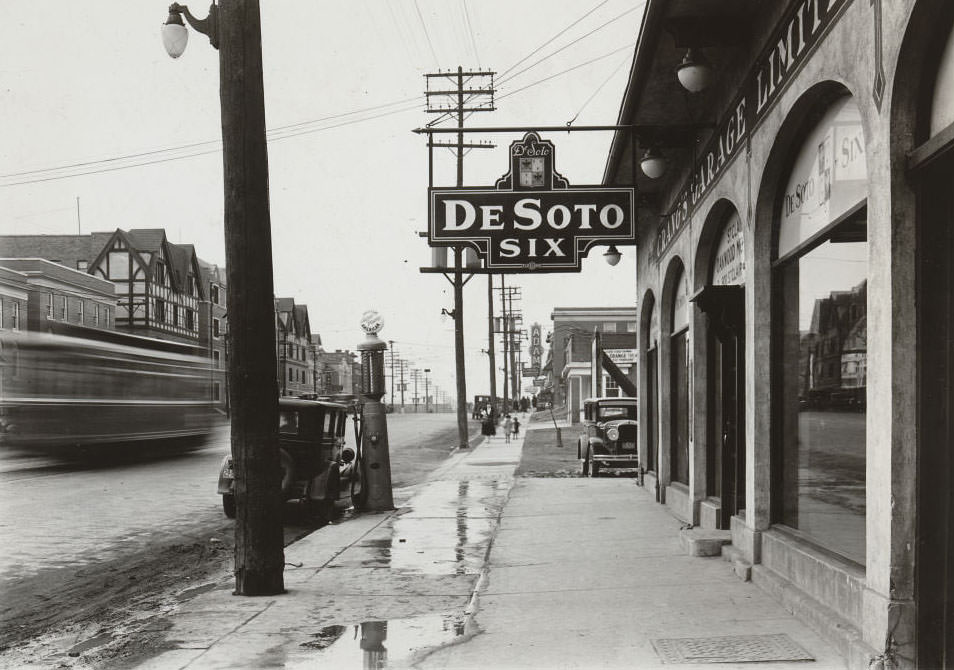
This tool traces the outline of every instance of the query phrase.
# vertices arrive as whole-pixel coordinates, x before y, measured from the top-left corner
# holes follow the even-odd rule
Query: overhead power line
[[[631,43],[612,51],[587,61],[526,85],[502,95],[497,96],[498,100],[506,98],[553,79],[573,71],[604,59],[612,56],[624,50],[633,48],[636,43]]]
[[[16,179],[7,183],[0,183],[0,188],[31,184],[102,173],[215,154],[221,152],[221,140],[216,139],[126,154],[107,158],[77,162],[58,166],[1,174],[0,179]],[[421,105],[415,102],[419,98],[407,98],[276,127],[266,130],[268,141],[277,141],[338,128],[420,109]],[[498,96],[498,101],[608,57],[626,48],[632,48],[631,44],[533,82]],[[641,2],[632,8],[505,79],[509,81],[582,40],[645,4]],[[504,71],[505,75],[571,29],[610,0],[603,0],[591,9]],[[476,56],[477,48],[466,0],[462,0],[467,25]],[[416,0],[415,7],[433,56],[437,57]],[[387,109],[381,113],[331,124],[326,122],[369,112]],[[442,116],[431,121],[428,125],[435,125],[446,119]],[[604,85],[605,81],[580,109],[586,106]]]
[[[610,0],[603,0],[595,6],[555,35],[542,43],[535,49],[512,65],[506,70],[501,73],[499,77],[503,78],[519,65],[540,51],[545,47],[564,34],[605,4]]]
[[[62,179],[103,173],[220,153],[222,147],[216,146],[210,149],[153,158],[147,157],[165,154],[205,145],[221,145],[220,139],[172,148],[157,150],[89,162],[34,171],[26,174],[44,175],[0,184],[0,188],[46,182]],[[391,115],[420,110],[422,106],[419,102],[415,104],[361,118],[318,127],[311,127],[281,134],[279,129],[265,133],[270,143],[365,122]],[[65,170],[72,170],[66,174],[48,174]],[[9,178],[16,175],[5,175],[0,178]],[[89,169],[74,169],[77,167]]]
[[[501,76],[500,84],[504,84],[514,78],[524,73],[590,36],[628,15],[646,3],[644,2],[633,6],[625,11],[565,45],[553,52],[530,65],[507,77]]]
[[[222,139],[216,139],[133,153],[107,158],[73,163],[54,167],[29,170],[0,175],[0,179],[4,179],[102,164],[172,152],[193,149],[203,146],[220,145]],[[272,128],[267,130],[265,134],[273,134],[292,129],[305,127],[323,122],[407,103],[417,102],[418,98],[414,97],[371,106],[318,118]],[[186,156],[201,155],[219,150],[215,150]],[[417,104],[415,108],[421,106]]]

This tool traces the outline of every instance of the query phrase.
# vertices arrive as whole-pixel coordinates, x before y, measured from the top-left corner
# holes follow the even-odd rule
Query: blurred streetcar
[[[24,449],[54,451],[69,455],[84,455],[96,447],[122,447],[131,455],[161,447],[198,446],[210,433],[219,417],[210,399],[211,370],[208,358],[200,356],[198,347],[111,331],[98,331],[91,340],[87,331],[81,336],[9,331],[0,334],[0,443]]]

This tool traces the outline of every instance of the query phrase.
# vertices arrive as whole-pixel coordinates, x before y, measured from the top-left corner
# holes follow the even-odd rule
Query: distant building
[[[208,337],[200,331],[198,311],[205,298],[205,288],[201,286],[199,265],[193,246],[169,243],[163,229],[137,229],[126,231],[117,228],[113,233],[94,233],[87,235],[33,235],[3,236],[0,240],[4,255],[13,258],[41,258],[112,282],[116,286],[115,327],[139,335],[196,344],[206,343]]]
[[[582,406],[580,401],[589,395],[589,366],[590,354],[586,352],[584,360],[581,348],[585,348],[596,329],[604,336],[611,334],[636,334],[636,307],[556,307],[551,314],[553,329],[550,339],[551,365],[553,378],[552,399],[554,406],[566,405],[567,418],[574,422],[579,420],[579,412]],[[586,373],[582,375],[580,364],[585,362]],[[576,356],[572,355],[574,345],[578,347]],[[574,365],[568,367],[572,357]]]
[[[228,325],[227,282],[226,268],[198,259],[202,285],[205,291],[206,300],[199,308],[199,329],[211,362],[213,384],[210,392],[213,400],[224,410],[228,411],[228,384],[227,373],[229,352],[227,347]]]
[[[360,364],[356,360],[356,354],[349,351],[339,349],[333,352],[322,351],[318,353],[319,365],[321,372],[321,381],[319,393],[323,395],[332,395],[341,393],[354,394],[360,392]]]
[[[298,396],[315,392],[314,385],[313,363],[309,355],[312,351],[312,340],[307,305],[296,305],[293,298],[277,298],[275,302],[276,338],[279,393],[284,396]]]
[[[115,287],[112,283],[40,258],[0,258],[0,329],[40,332],[52,332],[58,324],[111,331],[115,326]]]

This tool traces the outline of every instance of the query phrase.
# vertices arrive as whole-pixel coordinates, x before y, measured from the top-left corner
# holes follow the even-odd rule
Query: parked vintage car
[[[284,499],[302,504],[327,520],[332,518],[338,505],[356,501],[362,495],[360,445],[346,445],[349,417],[357,411],[356,406],[322,400],[308,400],[282,397],[279,401],[279,441],[282,478],[281,486]],[[218,477],[218,493],[222,495],[223,511],[228,518],[235,518],[234,474],[232,458],[230,454],[223,460]]]
[[[597,476],[602,468],[638,468],[637,439],[637,399],[628,397],[587,398],[584,402],[582,429],[578,442],[578,458],[583,461],[582,470],[583,475]]]

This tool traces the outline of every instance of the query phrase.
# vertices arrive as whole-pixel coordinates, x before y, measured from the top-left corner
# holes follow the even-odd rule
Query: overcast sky
[[[643,5],[623,0],[264,0],[261,6],[275,292],[308,305],[313,331],[320,333],[326,349],[354,348],[361,337],[360,313],[375,308],[386,320],[381,338],[395,340],[398,354],[431,371],[438,386],[453,394],[453,322],[440,320],[441,307],[453,307],[451,285],[440,275],[422,275],[418,268],[429,263],[429,248],[417,233],[426,229],[427,152],[424,138],[410,132],[435,118],[424,111],[425,73],[464,67],[496,71],[497,111],[471,115],[466,125],[547,125],[616,123]],[[217,52],[193,30],[184,56],[172,61],[162,49],[159,30],[167,15],[167,2],[100,0],[93,3],[8,3],[0,31],[0,117],[5,131],[0,149],[0,234],[53,234],[163,227],[173,242],[193,243],[201,259],[224,264],[221,138]],[[584,261],[582,274],[508,275],[507,283],[522,287],[524,323],[541,322],[546,333],[553,307],[636,305],[634,249],[623,247],[624,259],[613,269],[603,261],[600,246]],[[486,276],[477,276],[464,288],[465,338],[469,396],[488,392]],[[556,167],[574,185],[600,183],[611,133],[561,133],[544,137],[556,143]],[[474,150],[465,157],[465,185],[487,185],[507,171],[507,146],[517,135],[471,135],[498,144],[497,150]],[[447,150],[436,154],[436,185],[454,185],[455,157]],[[204,17],[208,7],[199,2],[192,11]]]

